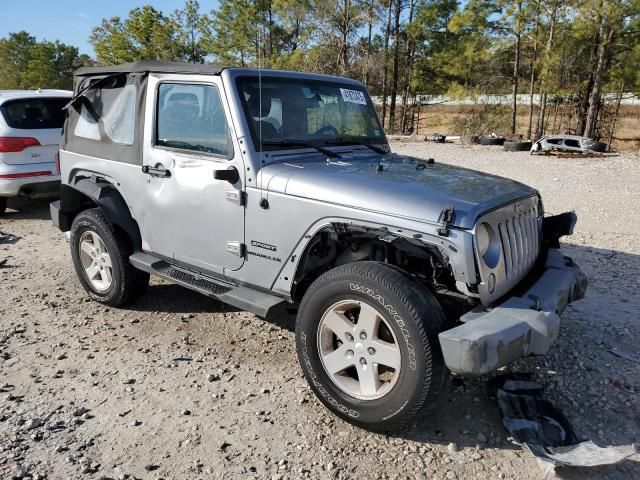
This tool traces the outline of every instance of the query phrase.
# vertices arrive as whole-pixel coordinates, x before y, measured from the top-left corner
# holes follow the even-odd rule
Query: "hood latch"
[[[438,235],[446,237],[449,236],[450,230],[450,226],[452,225],[455,218],[455,207],[452,205],[447,205],[442,211],[439,217],[438,221],[442,223],[442,225],[437,231]]]

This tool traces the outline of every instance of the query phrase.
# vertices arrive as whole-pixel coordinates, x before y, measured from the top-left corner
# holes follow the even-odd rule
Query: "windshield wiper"
[[[372,150],[377,153],[382,154],[387,154],[388,152],[384,149],[371,144],[367,142],[362,141],[355,139],[339,138],[325,141],[324,143],[328,145],[361,145],[366,147]]]
[[[295,146],[312,148],[330,157],[334,158],[339,157],[339,154],[330,150],[311,143],[306,142],[299,140],[293,140],[283,139],[281,140],[263,140],[261,145],[274,146]]]

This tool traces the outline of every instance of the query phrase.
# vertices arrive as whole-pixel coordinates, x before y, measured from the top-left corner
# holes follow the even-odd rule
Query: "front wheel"
[[[7,205],[7,197],[0,197],[0,216],[1,216],[5,213]]]
[[[299,359],[307,381],[320,400],[337,415],[358,426],[372,430],[397,430],[414,420],[425,407],[433,403],[443,384],[445,370],[437,336],[444,323],[444,314],[433,294],[408,274],[396,268],[377,262],[358,262],[338,267],[322,275],[310,286],[301,303],[296,324],[296,340]]]

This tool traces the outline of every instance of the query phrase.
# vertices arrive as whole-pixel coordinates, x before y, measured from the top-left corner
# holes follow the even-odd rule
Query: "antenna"
[[[262,24],[259,24],[258,33],[258,72],[259,94],[259,119],[258,123],[259,129],[259,140],[261,155],[262,155],[263,144],[262,143],[262,116],[263,118],[262,109],[262,79],[261,70],[262,66],[261,59],[262,35]]]

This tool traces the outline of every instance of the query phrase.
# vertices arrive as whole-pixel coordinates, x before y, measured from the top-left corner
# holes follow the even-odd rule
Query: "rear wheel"
[[[415,419],[422,409],[431,404],[441,389],[445,374],[437,335],[442,329],[445,315],[432,293],[403,271],[378,262],[358,262],[335,268],[321,276],[310,286],[301,303],[296,324],[296,340],[299,359],[304,373],[311,387],[321,401],[338,416],[361,427],[377,431],[399,429]]]
[[[120,306],[132,300],[143,293],[149,281],[149,274],[136,269],[128,261],[132,251],[128,238],[109,223],[100,209],[96,208],[81,212],[74,220],[71,229],[71,253],[75,269],[80,282],[91,298],[109,306]]]
[[[7,205],[7,197],[0,197],[0,216],[1,216],[5,213]]]

